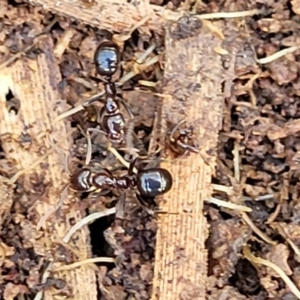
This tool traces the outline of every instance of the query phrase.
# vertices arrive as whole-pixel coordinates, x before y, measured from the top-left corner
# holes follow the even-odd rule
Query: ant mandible
[[[152,198],[167,193],[172,188],[173,182],[171,174],[167,169],[159,168],[139,169],[136,175],[133,171],[137,161],[137,157],[131,160],[127,174],[119,177],[113,175],[111,171],[103,167],[101,171],[94,172],[89,166],[87,166],[81,169],[71,176],[70,185],[70,189],[76,192],[97,192],[98,195],[104,195],[110,192],[114,188],[122,190],[131,189],[137,190],[136,194],[137,198],[142,205],[147,205],[147,202],[142,198]]]

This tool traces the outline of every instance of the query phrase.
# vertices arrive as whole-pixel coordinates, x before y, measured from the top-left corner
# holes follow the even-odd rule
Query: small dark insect
[[[118,46],[114,43],[110,41],[102,42],[97,49],[94,56],[94,62],[96,66],[96,70],[100,76],[104,76],[105,99],[99,101],[103,101],[105,105],[101,109],[98,122],[101,128],[101,132],[104,133],[113,144],[122,144],[124,140],[125,120],[123,115],[120,111],[119,103],[121,103],[125,108],[131,119],[133,119],[133,115],[127,104],[119,97],[117,97],[116,84],[110,80],[117,70],[120,62],[120,51]]]
[[[166,193],[171,189],[173,182],[171,174],[168,170],[160,168],[139,169],[136,175],[133,171],[137,160],[136,158],[131,161],[127,175],[116,177],[108,169],[104,168],[100,171],[95,172],[90,168],[88,166],[81,169],[71,177],[70,184],[71,189],[77,192],[95,192],[100,195],[104,195],[110,192],[110,190],[115,188],[121,190],[134,189],[138,190],[136,194],[139,201],[143,204],[145,204],[143,197],[152,198]]]
[[[194,128],[190,127],[184,129],[180,129],[181,125],[187,121],[183,120],[182,120],[172,128],[170,132],[170,146],[172,150],[176,153],[183,155],[185,155],[189,153],[190,152],[199,153],[199,149],[195,146],[193,141],[194,139],[194,134],[193,129]]]

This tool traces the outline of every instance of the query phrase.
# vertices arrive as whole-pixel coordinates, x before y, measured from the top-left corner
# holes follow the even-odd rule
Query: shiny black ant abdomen
[[[94,61],[96,68],[97,73],[102,76],[106,76],[110,77],[114,75],[117,70],[120,60],[120,51],[118,46],[114,43],[110,41],[105,41],[99,45],[95,52],[94,59]]]

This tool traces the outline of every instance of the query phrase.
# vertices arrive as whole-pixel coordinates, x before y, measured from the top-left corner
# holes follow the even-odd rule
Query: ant
[[[195,146],[194,139],[194,130],[193,126],[190,126],[180,130],[180,126],[185,123],[187,122],[183,119],[170,130],[169,135],[170,135],[169,140],[169,145],[172,151],[178,154],[181,158],[190,153],[191,152],[196,153],[200,153],[201,156],[206,165],[210,166],[210,163],[204,155],[200,152],[199,148]]]
[[[118,177],[113,175],[111,171],[103,167],[101,171],[96,172],[87,166],[79,170],[75,174],[71,176],[70,185],[71,190],[78,192],[99,192],[99,195],[106,195],[114,188],[122,190],[131,189],[137,189],[136,196],[140,203],[147,206],[147,202],[142,197],[151,198],[167,193],[172,188],[173,182],[172,176],[168,170],[160,168],[139,169],[136,175],[134,173],[134,169],[137,159],[136,157],[131,160],[128,171],[128,174]]]
[[[170,132],[170,148],[175,152],[184,156],[190,152],[199,153],[199,149],[195,146],[193,142],[194,134],[193,127],[191,126],[187,127],[189,128],[182,129],[178,128],[183,124],[187,122],[184,120],[182,120],[172,128]]]
[[[123,105],[132,120],[134,117],[127,104],[119,97],[117,97],[116,84],[111,81],[118,68],[120,61],[120,51],[118,45],[111,41],[103,41],[98,47],[95,52],[94,61],[97,73],[104,78],[104,82],[105,104],[100,111],[98,123],[100,124],[101,128],[100,132],[104,133],[113,144],[122,144],[124,140],[125,119],[120,110],[119,102]]]

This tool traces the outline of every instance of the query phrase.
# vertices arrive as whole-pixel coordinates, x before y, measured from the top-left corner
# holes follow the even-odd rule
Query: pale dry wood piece
[[[8,185],[5,181],[6,177],[5,179],[3,176],[0,176],[0,231],[2,228],[3,222],[4,222],[10,211],[13,201],[13,192],[14,186],[10,185]]]
[[[53,142],[60,142],[59,147],[68,153],[73,143],[72,139],[67,135],[71,129],[66,120],[54,123],[54,118],[69,107],[61,98],[57,88],[60,79],[60,72],[54,57],[52,40],[46,37],[41,40],[41,46],[43,53],[34,60],[23,59],[18,61],[10,67],[0,71],[0,131],[1,143],[8,161],[13,162],[17,169],[26,169],[37,161],[51,147],[47,132]],[[80,201],[74,197],[66,198],[60,212],[53,215],[46,221],[46,229],[36,230],[36,226],[42,216],[55,206],[59,200],[61,192],[68,181],[69,175],[64,168],[64,155],[59,151],[53,149],[47,159],[33,170],[28,171],[19,180],[30,198],[36,199],[29,212],[30,218],[21,223],[22,228],[23,246],[34,247],[35,252],[44,256],[46,260],[52,258],[57,245],[72,226],[72,222],[77,222],[83,217],[80,211],[74,211],[74,202]],[[97,300],[97,291],[95,274],[93,270],[86,265],[72,270],[59,272],[56,276],[65,280],[74,295],[69,299],[84,300],[88,299]],[[75,240],[69,243],[80,255],[79,260],[90,258],[91,252],[88,242],[88,228],[83,228],[74,235]],[[17,114],[8,111],[5,98],[10,89],[13,94],[20,102],[20,108]],[[49,300],[54,298],[50,291],[46,291],[42,299]],[[45,191],[39,192],[42,186],[46,186]]]
[[[173,189],[163,197],[159,207],[166,213],[159,214],[152,300],[205,299],[206,294],[205,287],[207,283],[207,251],[204,246],[208,235],[208,227],[206,219],[203,215],[203,201],[211,197],[211,180],[213,168],[216,164],[216,158],[208,155],[206,151],[217,148],[218,134],[221,125],[223,100],[222,91],[222,77],[223,70],[220,57],[214,50],[220,44],[220,39],[205,27],[198,28],[198,22],[190,18],[184,18],[176,24],[172,24],[167,30],[166,37],[166,63],[164,79],[165,85],[163,89],[164,94],[162,110],[162,135],[167,131],[166,124],[167,120],[176,125],[180,120],[185,119],[188,125],[193,125],[202,154],[191,153],[188,157],[174,160],[167,154],[167,161],[161,164],[173,174]],[[203,160],[203,155],[210,163],[209,167]],[[218,26],[218,22],[213,25]]]
[[[74,18],[79,22],[103,29],[118,33],[125,33],[130,31],[139,21],[141,25],[138,30],[142,33],[150,34],[150,29],[158,33],[163,33],[164,19],[159,16],[159,13],[163,13],[165,9],[161,7],[149,4],[149,0],[136,1],[135,3],[130,3],[126,0],[95,0],[93,4],[87,5],[81,0],[26,0],[30,5],[41,6],[46,10],[59,15]],[[141,22],[144,18],[146,22]],[[172,10],[168,13],[172,14]]]

